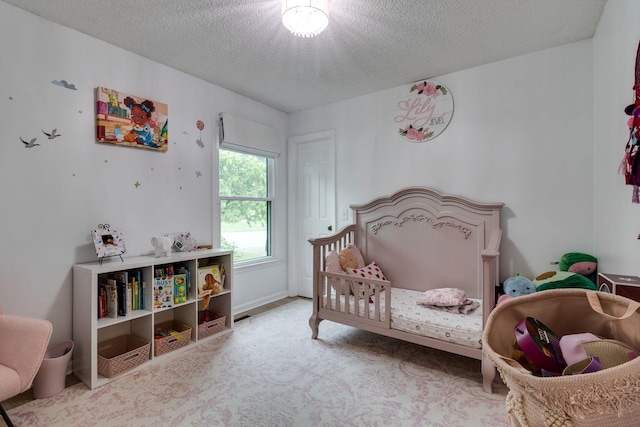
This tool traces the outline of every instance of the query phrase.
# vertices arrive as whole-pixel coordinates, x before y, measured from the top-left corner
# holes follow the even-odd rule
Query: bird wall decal
[[[28,142],[21,138],[20,136],[20,140],[25,144],[25,148],[33,148],[34,146],[38,146],[41,145],[34,142],[38,139],[37,138],[33,138]]]
[[[53,139],[59,136],[62,136],[59,134],[57,134],[57,129],[58,128],[54,129],[49,133],[48,133],[43,130],[42,131],[48,138],[49,139]]]

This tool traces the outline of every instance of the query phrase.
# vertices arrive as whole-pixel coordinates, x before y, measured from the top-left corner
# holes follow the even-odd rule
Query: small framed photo
[[[100,224],[97,229],[91,230],[92,237],[97,255],[100,259],[105,257],[116,256],[120,256],[127,252],[122,234],[119,230],[111,228],[108,224]]]

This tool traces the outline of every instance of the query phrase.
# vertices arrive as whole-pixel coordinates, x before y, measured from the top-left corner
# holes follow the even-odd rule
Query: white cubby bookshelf
[[[189,252],[174,252],[171,257],[144,256],[128,258],[111,257],[101,262],[77,264],[73,266],[73,338],[74,342],[73,363],[73,372],[81,381],[91,389],[101,386],[152,364],[153,362],[189,349],[198,344],[231,332],[233,328],[232,296],[233,278],[233,251],[212,249]],[[98,306],[99,282],[102,275],[121,272],[127,272],[138,269],[142,271],[142,280],[146,286],[146,297],[144,307],[115,318],[99,318]],[[149,359],[144,363],[116,376],[108,378],[98,374],[98,349],[99,343],[121,335],[133,335],[151,343]],[[198,312],[203,309],[202,300],[198,298],[198,267],[218,264],[224,266],[225,271],[224,290],[211,298],[207,309],[226,315],[224,329],[210,336],[198,339]],[[191,273],[186,301],[168,308],[153,309],[153,280],[156,269],[171,266],[187,265]],[[154,357],[154,326],[160,323],[172,320],[183,323],[191,327],[191,339],[188,345],[173,351]]]

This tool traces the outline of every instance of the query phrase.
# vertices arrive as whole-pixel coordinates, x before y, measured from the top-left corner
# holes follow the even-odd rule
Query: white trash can
[[[65,388],[67,367],[72,354],[74,345],[73,341],[70,340],[59,343],[47,349],[41,366],[33,382],[33,392],[34,398],[38,399],[50,397],[60,392]]]

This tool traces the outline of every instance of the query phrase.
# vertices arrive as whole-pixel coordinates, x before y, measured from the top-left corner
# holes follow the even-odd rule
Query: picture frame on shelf
[[[118,229],[111,228],[109,224],[100,224],[97,228],[91,231],[92,238],[97,256],[100,260],[105,257],[120,256],[126,253],[126,247],[122,233]]]

